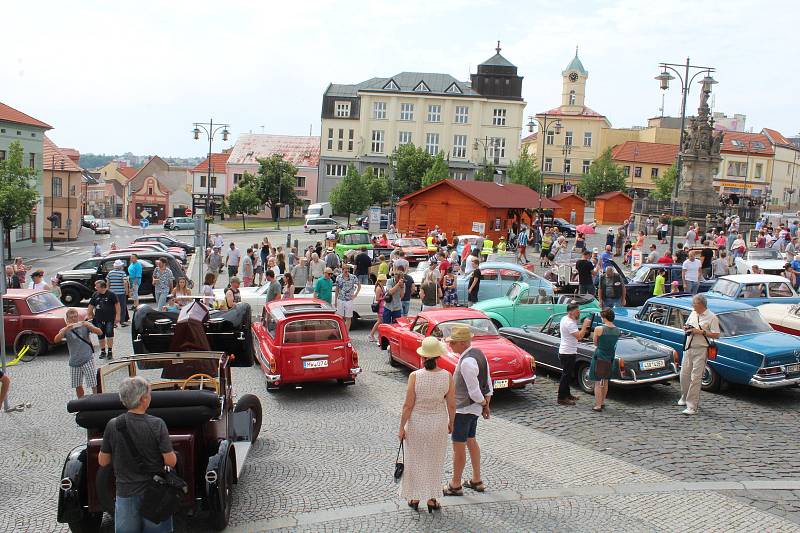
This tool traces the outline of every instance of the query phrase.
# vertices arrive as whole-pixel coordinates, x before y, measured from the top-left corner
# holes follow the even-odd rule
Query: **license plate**
[[[658,360],[640,361],[640,370],[650,370],[661,369],[665,367],[665,361],[661,359]]]
[[[786,373],[788,374],[800,372],[800,363],[795,363],[797,364],[791,364],[786,366]]]
[[[501,380],[494,380],[493,384],[493,388],[495,389],[508,388],[509,384],[509,380],[507,379],[503,379]]]
[[[303,364],[304,368],[308,369],[311,368],[319,368],[328,367],[328,359],[319,359],[321,360],[316,360],[304,361]]]

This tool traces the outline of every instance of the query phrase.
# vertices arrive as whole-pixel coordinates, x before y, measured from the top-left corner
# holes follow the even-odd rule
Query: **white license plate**
[[[640,370],[650,370],[661,369],[665,367],[665,361],[661,359],[658,360],[640,361]]]
[[[797,364],[791,364],[786,366],[786,372],[787,374],[800,372],[800,363],[795,363]]]
[[[319,359],[321,360],[316,360],[304,361],[303,364],[304,368],[308,369],[311,368],[319,368],[328,367],[328,359]]]
[[[507,379],[503,379],[501,380],[494,380],[493,383],[493,388],[495,389],[508,388],[509,384],[509,380]]]

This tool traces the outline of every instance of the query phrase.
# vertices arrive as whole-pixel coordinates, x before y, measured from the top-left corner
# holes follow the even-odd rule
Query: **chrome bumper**
[[[281,380],[281,375],[277,374],[267,374],[266,373],[265,378],[268,383],[274,383]]]
[[[785,387],[800,384],[800,377],[788,378],[784,378],[769,380],[764,379],[757,376],[755,376],[750,380],[749,385],[758,388],[768,389]]]
[[[673,373],[651,378],[639,379],[634,374],[634,378],[626,380],[618,379],[613,379],[609,380],[612,384],[625,386],[629,386],[661,382],[679,378],[679,373]]]
[[[533,375],[533,376],[525,378],[515,379],[510,379],[509,382],[510,382],[510,386],[516,385],[520,385],[535,382],[536,378],[536,375]]]
[[[354,367],[350,369],[350,374],[352,375],[356,375],[362,373],[362,368],[358,367]]]

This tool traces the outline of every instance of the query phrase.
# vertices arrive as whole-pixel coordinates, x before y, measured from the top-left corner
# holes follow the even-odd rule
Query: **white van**
[[[307,211],[305,215],[306,220],[313,218],[330,218],[333,214],[331,205],[328,201],[323,203],[318,203],[310,204]]]

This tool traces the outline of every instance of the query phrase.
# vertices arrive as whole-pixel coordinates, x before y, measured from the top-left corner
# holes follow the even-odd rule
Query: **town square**
[[[342,4],[263,5],[240,1],[8,5],[0,100],[0,246],[5,274],[0,280],[0,499],[0,532],[493,532],[497,531],[800,532],[800,190],[800,115],[774,83],[778,71],[794,86],[799,75],[772,51],[789,50],[799,7],[779,0],[759,6],[672,1],[654,5],[607,0],[571,6],[537,2],[357,2]],[[772,29],[750,43],[737,36],[765,24]],[[20,22],[28,18],[42,25],[34,43]]]

